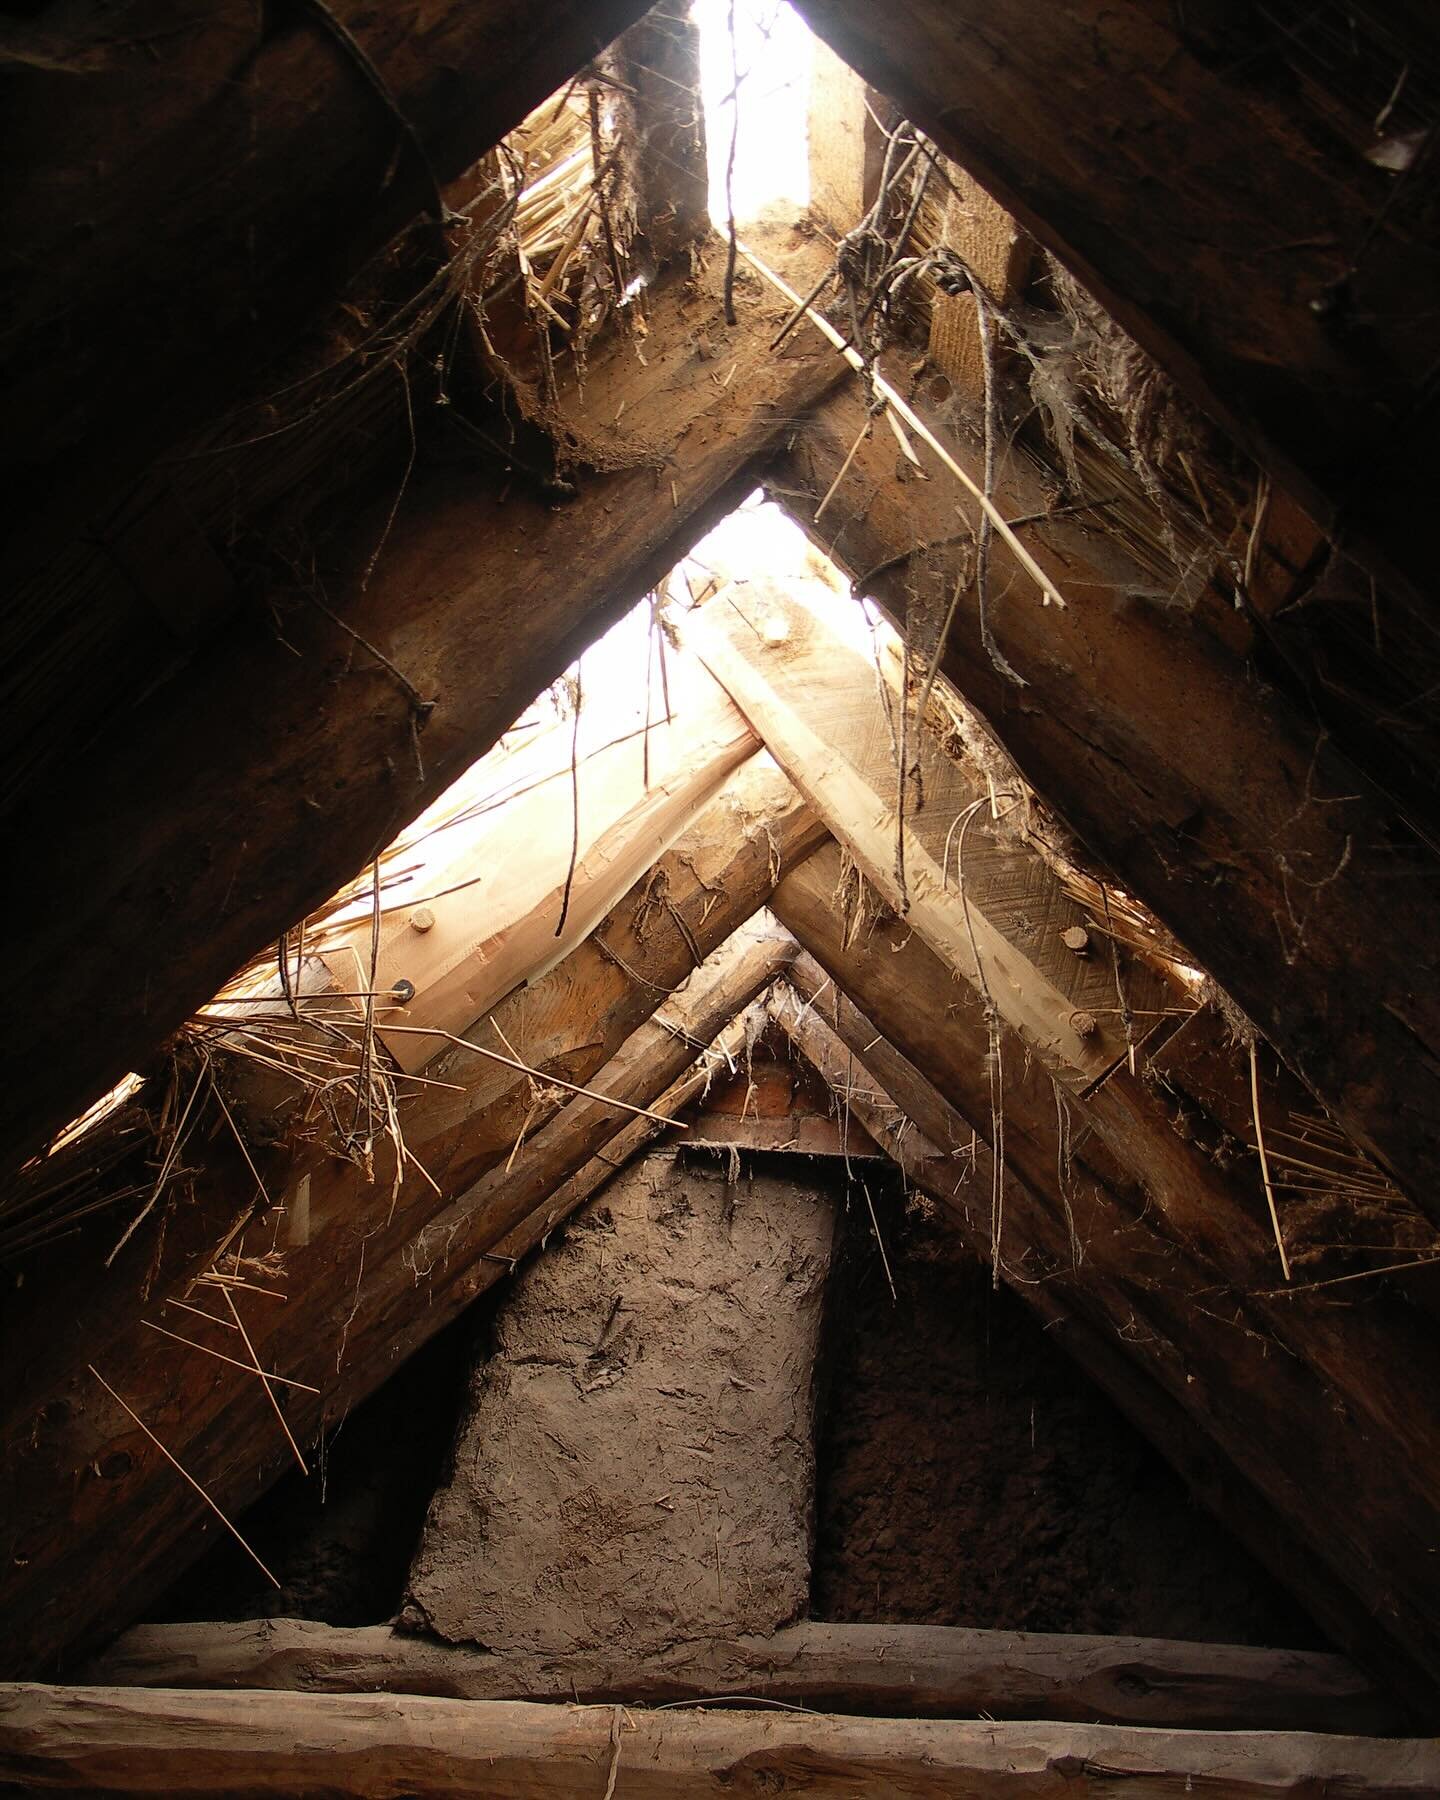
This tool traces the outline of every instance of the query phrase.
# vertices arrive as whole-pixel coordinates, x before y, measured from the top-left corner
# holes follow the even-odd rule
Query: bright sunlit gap
[[[814,37],[785,0],[695,0],[691,13],[700,28],[701,86],[706,128],[709,169],[709,210],[713,227],[723,233],[728,229],[727,174],[733,137],[736,156],[730,186],[737,224],[743,226],[771,208],[781,207],[803,213],[810,199],[807,118]],[[732,98],[738,95],[738,131]],[[730,22],[734,18],[733,52]]]
[[[752,583],[757,597],[775,584],[817,616],[849,647],[869,657],[894,634],[868,607],[855,603],[842,576],[789,517],[757,490],[706,535],[659,586],[590,645],[568,675],[545,691],[487,755],[476,762],[382,853],[381,914],[406,911],[473,884],[473,864],[488,835],[499,829],[511,803],[545,790],[569,789],[572,764],[586,765],[615,746],[643,744],[644,736],[703,700],[713,684],[685,649],[685,613],[698,603],[724,603],[726,593],[743,608]],[[369,872],[355,882],[345,902],[307,930],[306,945],[316,952],[365,928],[375,901]],[[267,984],[271,971],[261,964],[229,992],[255,992]]]

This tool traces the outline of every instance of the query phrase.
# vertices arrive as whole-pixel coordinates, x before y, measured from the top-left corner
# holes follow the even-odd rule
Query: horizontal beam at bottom
[[[664,1711],[388,1696],[79,1688],[16,1683],[0,1685],[0,1782],[31,1791],[140,1795],[354,1797],[506,1796],[508,1800],[568,1800],[579,1794],[616,1792],[631,1800],[802,1790],[813,1798],[883,1792],[923,1800],[931,1796],[1020,1797],[1112,1794],[1123,1779],[1127,1796],[1213,1792],[1234,1800],[1281,1800],[1287,1796],[1432,1797],[1440,1788],[1440,1743],[1277,1733],[1209,1733],[1068,1724],[876,1719],[754,1711]]]
[[[765,1637],[694,1641],[639,1664],[621,1651],[581,1654],[495,1653],[377,1626],[347,1629],[301,1619],[138,1626],[82,1672],[89,1682],[128,1687],[251,1688],[333,1693],[379,1691],[475,1700],[555,1698],[651,1705],[733,1694],[833,1711],[928,1717],[1044,1718],[1132,1725],[1390,1734],[1403,1728],[1403,1713],[1348,1661],[1333,1655],[1134,1637],[1031,1633],[917,1625],[805,1622]]]

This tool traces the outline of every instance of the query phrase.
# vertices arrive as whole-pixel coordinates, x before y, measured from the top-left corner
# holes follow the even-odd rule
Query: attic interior
[[[0,7],[7,152],[0,202],[6,481],[3,752],[14,1019],[26,1028],[0,1096],[0,1788],[7,1792],[343,1795],[1024,1794],[1431,1795],[1440,1791],[1440,956],[1439,633],[1429,542],[1440,346],[1440,19],[1416,0],[1072,0],[1047,8],[963,0],[433,2],[404,8],[20,2]]]

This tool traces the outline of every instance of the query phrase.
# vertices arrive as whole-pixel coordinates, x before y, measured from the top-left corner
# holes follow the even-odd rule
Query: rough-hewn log
[[[436,185],[458,176],[645,9],[648,0],[568,0],[540,11],[506,0],[430,6],[422,17],[373,8],[305,6],[279,16],[227,4],[178,21],[156,0],[129,0],[119,8],[80,6],[37,27],[7,23],[3,89],[11,170],[0,212],[0,374],[8,399],[1,466],[12,528],[32,523],[35,505],[52,501],[74,512],[126,478],[182,428],[222,409],[373,253],[412,220],[440,212]]]
[[[1024,534],[1027,546],[1070,605],[1042,607],[1034,586],[997,537],[990,586],[989,618],[1003,656],[1029,685],[1015,688],[983,647],[973,593],[963,595],[943,665],[949,678],[986,720],[1025,776],[1124,885],[1142,899],[1241,1006],[1342,1125],[1434,1218],[1440,1186],[1440,992],[1429,947],[1440,942],[1440,893],[1385,802],[1319,732],[1258,681],[1243,654],[1207,630],[1203,618],[1129,597],[1150,585],[1102,533],[1075,520],[1043,519],[1048,504],[1039,483],[1018,462],[1005,470],[1000,499],[1008,517],[1042,515]],[[943,610],[970,553],[953,545],[956,503],[970,504],[922,444],[917,451],[934,479],[896,483],[893,450],[882,431],[861,445],[817,537],[902,622],[916,591]],[[805,523],[832,484],[864,424],[863,401],[848,389],[820,408],[776,477],[776,496]],[[951,436],[948,446],[978,482],[983,462],[975,444]],[[1386,894],[1387,930],[1374,929],[1375,893]]]
[[[844,643],[838,633],[777,589],[752,581],[743,595],[706,607],[691,626],[693,645],[770,751],[884,901],[903,915],[953,971],[980,988],[1002,1019],[1060,1083],[1079,1092],[1102,1078],[1126,1053],[1126,1035],[1116,1007],[1117,975],[1107,959],[1078,958],[1064,946],[1063,933],[1079,925],[1085,914],[1038,852],[992,825],[993,794],[981,769],[947,755],[918,718],[902,718],[900,689]],[[1150,970],[1127,959],[1131,1000],[1141,1013],[1171,997]],[[902,788],[898,773],[901,743],[908,772]]]
[[[412,1697],[188,1692],[11,1684],[0,1689],[0,1780],[34,1791],[140,1794],[331,1796],[513,1796],[517,1800],[572,1800],[577,1793],[616,1791],[636,1800],[768,1792],[787,1785],[819,1797],[883,1792],[920,1800],[933,1796],[1018,1797],[1127,1793],[1162,1796],[1209,1790],[1233,1800],[1298,1800],[1313,1794],[1429,1799],[1440,1782],[1440,1748],[1433,1741],[1314,1736],[1296,1733],[1205,1733],[1104,1726],[875,1719],[750,1712],[644,1711]]]
[[[519,1223],[495,1240],[489,1251],[470,1271],[466,1282],[477,1296],[505,1278],[521,1258],[544,1243],[551,1230],[578,1209],[634,1155],[668,1127],[653,1116],[630,1116],[575,1172],[559,1182]],[[663,1118],[677,1118],[691,1101],[708,1088],[718,1063],[740,1055],[752,1039],[756,1010],[763,1007],[763,996],[728,1024],[683,1075],[659,1094],[649,1092],[648,1082],[635,1084],[629,1097],[644,1093],[642,1104]],[[611,1091],[622,1097],[626,1067],[632,1064],[632,1047],[652,1026],[643,1026],[607,1068],[607,1078],[617,1084]],[[574,1129],[572,1143],[582,1153],[590,1139],[578,1107],[567,1123],[565,1113],[554,1124]],[[777,947],[777,953],[788,965],[789,949]],[[664,1047],[672,1052],[677,1039],[669,1031],[670,1044]]]
[[[1245,1159],[1226,1169],[1175,1128],[1168,1106],[1125,1058],[1115,1001],[1138,1010],[1138,1037],[1153,1023],[1152,1007],[1184,997],[1134,967],[1077,958],[1063,940],[1081,913],[1046,860],[1015,834],[995,835],[987,817],[993,802],[982,771],[944,753],[919,720],[889,727],[873,670],[793,600],[752,585],[746,596],[701,614],[698,649],[867,881],[957,976],[963,978],[1059,1085],[1078,1095],[1082,1118],[1102,1137],[1119,1168],[1144,1187],[1170,1232],[1203,1253],[1239,1289],[1272,1287],[1287,1266],[1256,1225],[1265,1215],[1262,1187]],[[896,802],[898,747],[902,742],[909,771],[903,812]],[[1305,1349],[1313,1356],[1335,1331],[1307,1325]],[[1254,1131],[1247,1097],[1244,1123],[1226,1118],[1243,1143]],[[1338,1360],[1354,1354],[1353,1332]],[[1110,1028],[1095,1025],[1095,1014],[1110,1016]]]
[[[401,910],[382,922],[375,952],[374,987],[388,993],[404,982],[412,996],[405,1005],[386,1005],[377,1027],[396,1064],[408,1072],[420,1071],[442,1048],[441,1032],[462,1033],[515,987],[540,976],[578,945],[638,878],[649,871],[734,771],[759,748],[759,741],[720,687],[688,661],[671,684],[671,718],[602,746],[569,774],[489,815],[447,827],[443,841],[450,853],[427,868],[424,883],[436,893],[418,930],[414,912]],[[370,987],[372,920],[364,918],[323,956],[340,992]],[[555,761],[555,739],[542,746],[547,773]]]
[[[581,475],[579,498],[559,511],[517,488],[501,506],[495,477],[470,466],[417,466],[388,528],[396,481],[343,513],[343,566],[326,575],[328,613],[295,596],[280,632],[265,608],[245,609],[186,681],[156,691],[12,824],[27,846],[23,878],[8,886],[12,937],[26,948],[11,977],[11,1005],[33,1021],[26,1054],[0,1100],[0,1159],[36,1145],[140,1059],[251,955],[333,891],[497,737],[581,648],[651,585],[728,501],[747,464],[837,373],[810,336],[769,351],[785,305],[752,299],[733,329],[721,317],[719,270],[651,296],[649,358],[643,365],[623,336],[591,363],[582,398],[571,391],[560,402],[593,460],[611,472]],[[702,325],[727,361],[723,385],[693,345]],[[243,831],[226,809],[243,795]],[[365,568],[383,539],[385,548],[366,584]],[[237,729],[248,718],[264,718],[264,730]]]
[[[618,1167],[622,1147],[601,1162],[601,1153],[625,1128],[634,1146],[640,1127],[656,1121],[634,1120],[603,1100],[579,1097],[526,1138],[522,1155],[496,1166],[427,1223],[413,1238],[407,1254],[425,1298],[422,1318],[409,1291],[395,1296],[383,1329],[393,1360],[402,1360],[492,1282],[496,1256],[505,1261],[521,1253],[510,1246],[523,1233],[527,1250],[594,1190],[607,1163]],[[774,923],[740,927],[683,991],[672,996],[634,1032],[594,1078],[599,1091],[611,1099],[657,1111],[660,1098],[703,1084],[707,1049],[788,963],[796,946]],[[699,1077],[691,1074],[698,1050],[703,1061]]]
[[[87,1684],[179,1688],[264,1688],[328,1693],[384,1691],[466,1699],[571,1699],[653,1704],[735,1694],[841,1712],[917,1717],[1050,1718],[1082,1722],[1220,1729],[1276,1729],[1371,1735],[1399,1730],[1403,1716],[1353,1665],[1335,1656],[1151,1639],[1012,1632],[906,1625],[803,1622],[772,1635],[691,1643],[637,1665],[633,1658],[529,1657],[464,1648],[378,1626],[348,1630],[297,1619],[138,1626],[83,1672]]]
[[[1434,576],[1425,499],[1433,478],[1431,375],[1440,346],[1440,251],[1433,191],[1420,168],[1400,179],[1367,156],[1389,87],[1409,69],[1425,69],[1423,93],[1430,93],[1440,35],[1424,7],[1384,8],[1337,57],[1308,56],[1300,23],[1255,10],[1175,11],[1132,0],[1117,5],[1088,0],[997,12],[983,0],[907,0],[882,12],[853,0],[803,0],[800,10],[833,47],[914,119],[1088,284],[1125,328],[1331,528],[1426,593]]]
[[[547,1073],[580,1082],[608,1080],[602,1068],[659,1006],[703,1009],[708,974],[671,999],[671,991],[767,899],[777,872],[813,846],[821,832],[769,761],[758,760],[740,774],[663,861],[555,971],[494,1009],[495,1026],[539,1073],[539,1084],[457,1046],[429,1067],[442,1085],[424,1088],[403,1114],[407,1145],[429,1176],[411,1171],[395,1196],[389,1151],[378,1150],[375,1177],[303,1146],[265,1167],[270,1192],[304,1228],[280,1243],[280,1268],[257,1281],[282,1297],[237,1296],[264,1366],[321,1391],[283,1390],[288,1422],[301,1442],[379,1385],[403,1349],[415,1346],[464,1303],[467,1270],[579,1163],[552,1164],[538,1184],[527,1174],[553,1141],[541,1129],[569,1096],[543,1086]],[[212,1516],[89,1374],[91,1363],[230,1513],[243,1509],[284,1467],[288,1451],[262,1389],[242,1372],[156,1336],[145,1319],[234,1355],[226,1334],[173,1309],[253,1190],[253,1182],[211,1202],[216,1222],[208,1253],[170,1258],[165,1229],[143,1231],[109,1271],[100,1264],[114,1237],[67,1247],[62,1285],[34,1277],[6,1308],[0,1357],[8,1371],[0,1466],[8,1549],[0,1575],[5,1667],[28,1673],[48,1666],[70,1646],[117,1629],[205,1543]],[[499,1222],[488,1226],[480,1198],[456,1199],[509,1157],[523,1133],[529,1147],[486,1193],[499,1193]],[[725,992],[707,1028],[712,1036],[754,995],[743,983]],[[667,1031],[662,1052],[680,1057],[658,1072],[651,1092],[660,1092],[694,1055]],[[432,1227],[442,1213],[456,1228],[435,1237]],[[93,1295],[103,1283],[108,1305],[97,1315]],[[602,1141],[585,1134],[580,1162]]]
[[[1236,1268],[1265,1255],[1266,1225],[1227,1204],[1223,1220],[1234,1247],[1208,1234],[1197,1244],[1170,1171],[1162,1171],[1152,1190],[1107,1143],[1115,1123],[1078,1114],[1073,1135],[1050,1081],[1002,1041],[1005,1167],[1019,1187],[1005,1186],[1000,1268],[1028,1298],[1036,1281],[1123,1355],[1114,1378],[1122,1384],[1127,1361],[1158,1387],[1264,1503],[1242,1535],[1344,1646],[1432,1714],[1439,1670],[1430,1623],[1440,1605],[1426,1547],[1437,1528],[1434,1494],[1440,1455],[1432,1333],[1402,1302],[1372,1302],[1362,1320],[1316,1293],[1282,1302],[1250,1290]],[[906,927],[879,921],[848,946],[833,903],[839,853],[826,850],[807,860],[776,892],[774,911],[844,992],[983,1136],[991,1133],[990,1041],[981,1004]],[[991,1195],[972,1200],[983,1245],[990,1244]],[[1329,1501],[1338,1484],[1348,1495],[1343,1510]],[[1197,1169],[1196,1198],[1213,1190]]]

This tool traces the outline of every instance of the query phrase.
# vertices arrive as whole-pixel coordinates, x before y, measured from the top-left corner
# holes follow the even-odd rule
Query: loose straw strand
[[[219,1506],[148,1426],[135,1410],[105,1381],[93,1364],[87,1364],[87,1369],[99,1384],[133,1421],[217,1517],[274,1586],[279,1590],[282,1584],[254,1550]]]
[[[1249,1049],[1251,1097],[1257,1147],[1263,1182],[1284,1279],[1288,1283],[1291,1279],[1291,1269],[1283,1240],[1274,1190],[1272,1184],[1261,1122],[1257,1042],[1252,1038]]]

